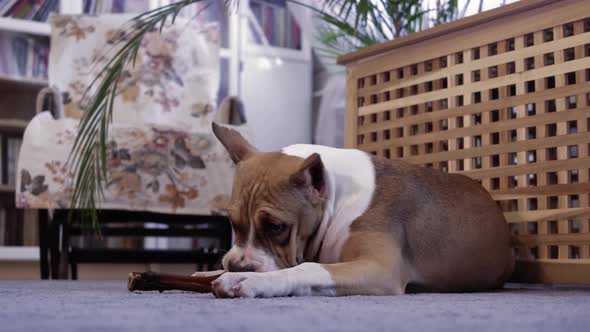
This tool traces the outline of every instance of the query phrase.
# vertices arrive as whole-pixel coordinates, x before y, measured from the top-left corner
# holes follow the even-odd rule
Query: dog
[[[214,296],[223,298],[246,297],[375,295],[398,295],[415,288],[435,292],[463,292],[486,291],[501,288],[514,269],[514,258],[508,227],[502,212],[490,195],[479,183],[465,176],[417,166],[400,161],[373,156],[359,150],[300,144],[287,147],[278,152],[260,152],[236,131],[213,123],[213,131],[237,166],[228,212],[234,234],[235,244],[222,260],[225,273],[212,283]]]

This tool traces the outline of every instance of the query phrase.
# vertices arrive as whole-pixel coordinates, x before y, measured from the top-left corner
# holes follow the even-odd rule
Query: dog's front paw
[[[285,291],[281,285],[280,280],[266,273],[244,272],[246,273],[235,273],[227,272],[211,283],[214,295],[219,298],[226,298],[243,297],[247,298],[283,296]]]
[[[240,282],[246,279],[251,272],[242,273],[226,272],[218,278],[211,283],[212,287],[213,294],[218,298],[229,298],[238,297],[238,286]]]

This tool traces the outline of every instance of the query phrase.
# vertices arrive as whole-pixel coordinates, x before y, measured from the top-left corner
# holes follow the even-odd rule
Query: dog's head
[[[235,244],[223,259],[224,269],[230,271],[248,271],[265,272],[294,266],[302,262],[306,245],[319,226],[323,213],[326,191],[325,170],[319,154],[313,154],[305,159],[276,152],[260,152],[244,139],[237,131],[219,126],[214,123],[213,130],[216,136],[222,143],[237,166],[236,174],[234,179],[229,211],[232,226],[235,236]]]

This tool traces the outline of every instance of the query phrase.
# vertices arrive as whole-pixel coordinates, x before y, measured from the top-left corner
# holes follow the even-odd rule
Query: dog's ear
[[[212,124],[212,128],[215,135],[227,150],[231,158],[236,164],[246,159],[252,155],[252,154],[257,152],[257,149],[250,144],[240,133],[232,129],[227,128],[220,126],[213,122]]]
[[[297,171],[289,177],[291,184],[304,189],[308,195],[308,198],[314,203],[318,203],[324,200],[326,195],[326,183],[324,166],[320,156],[318,153],[314,153],[306,158],[299,166]]]

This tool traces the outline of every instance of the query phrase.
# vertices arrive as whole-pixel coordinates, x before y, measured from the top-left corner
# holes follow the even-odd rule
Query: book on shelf
[[[33,210],[17,210],[14,206],[10,207],[6,207],[0,206],[0,246],[39,246],[39,231],[37,211]]]
[[[2,205],[4,206],[0,206],[0,246],[22,246],[24,242],[24,236],[23,238],[24,230],[24,225],[22,215],[22,210],[18,210],[13,206]]]
[[[83,5],[83,12],[86,14],[116,13],[142,13],[150,9],[149,5],[149,1],[143,0],[84,0]]]
[[[289,23],[288,25],[291,29],[290,34],[288,34],[289,39],[288,40],[288,48],[294,49],[301,50],[302,46],[302,38],[301,29],[298,23],[293,16],[294,15],[289,14],[288,19],[289,17]]]
[[[5,17],[9,17],[17,19],[22,19],[43,22],[47,21],[49,14],[58,10],[59,0],[0,0],[0,16]]]
[[[48,70],[47,65],[48,63],[49,49],[48,41],[46,39],[34,37],[26,35],[11,33],[0,33],[0,75],[18,78],[47,79]]]
[[[4,190],[0,192],[0,246],[4,245],[9,246],[33,246],[38,245],[38,219],[36,210],[24,210],[15,208],[15,198],[14,193],[10,190]],[[10,135],[0,133],[0,183],[7,187],[16,183],[16,166],[22,142],[22,138]]]
[[[19,0],[0,0],[0,16],[5,16],[8,12]]]
[[[5,146],[4,141],[6,138],[2,132],[0,132],[0,185],[6,184],[5,183],[5,178],[4,173],[6,168],[5,151]]]
[[[22,143],[22,138],[17,138],[9,137],[7,140],[7,184],[12,185],[16,184],[16,177],[18,157]]]
[[[0,206],[0,246],[6,245],[4,243],[5,236],[6,222],[6,210],[4,207]]]
[[[16,182],[16,175],[17,169],[18,156],[22,142],[22,138],[15,137],[3,135],[0,134],[0,176],[0,184],[7,185],[14,185]]]
[[[291,14],[286,5],[286,1],[266,1],[254,0],[250,2],[250,9],[267,41],[270,46],[294,49],[301,49],[301,33],[300,26]],[[257,44],[262,44],[256,28],[252,29],[253,42]]]
[[[19,210],[12,206],[0,206],[0,246],[35,246],[39,245],[38,236],[38,225],[37,212],[34,210]]]
[[[46,0],[41,8],[34,14],[33,19],[34,21],[45,22],[46,22],[49,16],[52,12],[58,12],[59,0]]]

